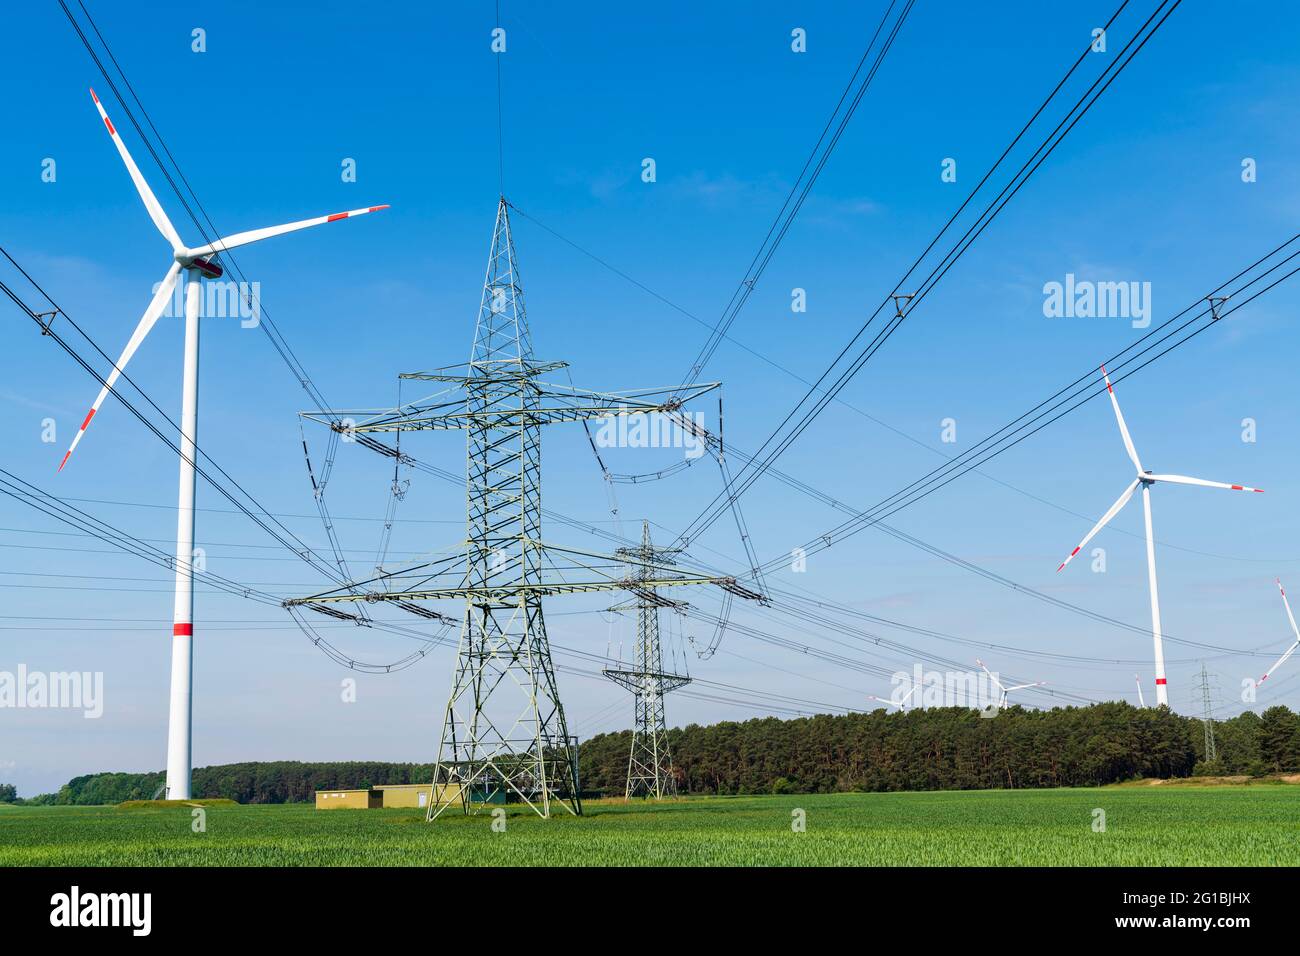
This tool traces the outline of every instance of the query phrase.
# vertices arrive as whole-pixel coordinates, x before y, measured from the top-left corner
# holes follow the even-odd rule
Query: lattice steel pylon
[[[1214,720],[1213,716],[1214,706],[1210,676],[1203,662],[1200,675],[1201,679],[1197,689],[1201,691],[1201,700],[1203,711],[1203,719],[1205,763],[1211,763],[1217,761],[1217,751],[1214,728]]]
[[[678,795],[667,732],[664,695],[690,683],[690,676],[665,672],[663,668],[658,611],[669,601],[656,593],[652,586],[644,584],[644,592],[632,605],[637,611],[637,640],[634,669],[604,668],[603,675],[635,694],[635,720],[624,799],[642,795],[658,799]],[[619,549],[619,553],[636,561],[635,577],[643,582],[647,580],[650,568],[674,563],[674,555],[681,550],[655,549],[651,543],[648,521],[643,523],[642,543],[638,549]]]
[[[438,599],[464,600],[465,606],[452,685],[444,712],[428,819],[434,819],[455,802],[470,812],[513,797],[547,818],[557,802],[576,815],[582,813],[575,739],[569,735],[544,622],[542,596],[625,589],[639,596],[670,585],[713,584],[744,598],[754,594],[731,577],[659,574],[657,566],[642,564],[638,574],[617,576],[603,568],[625,569],[631,559],[545,544],[541,537],[541,425],[641,414],[677,415],[683,403],[717,387],[716,383],[604,393],[543,382],[540,376],[566,364],[534,360],[510,226],[508,202],[500,198],[469,364],[400,377],[441,383],[463,392],[464,399],[434,398],[378,413],[339,410],[304,413],[305,417],[349,434],[360,444],[393,458],[399,452],[372,437],[375,433],[465,429],[467,436],[467,533],[461,571],[456,571],[460,555],[424,562],[286,603],[346,618],[334,605],[349,602],[388,602],[414,614],[432,616],[416,602]],[[568,581],[556,566],[552,554],[561,552],[567,564],[591,572],[592,580]],[[394,581],[417,579],[416,587],[394,588]]]

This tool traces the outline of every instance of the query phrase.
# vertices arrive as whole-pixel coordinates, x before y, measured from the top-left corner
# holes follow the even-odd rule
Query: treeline
[[[1087,707],[1029,711],[1016,706],[988,719],[964,707],[786,719],[768,718],[671,729],[669,735],[680,791],[699,794],[1022,788],[1103,785],[1131,779],[1300,772],[1300,716],[1281,706],[1215,723],[1217,761],[1205,762],[1203,722],[1162,709],[1139,709],[1123,703],[1103,703]],[[195,769],[192,787],[196,798],[229,798],[246,804],[311,801],[317,789],[363,788],[375,784],[428,782],[434,770],[431,764],[363,762],[308,763],[289,761],[235,764]],[[108,804],[157,796],[165,774],[97,773],[73,779],[57,793],[19,802],[59,804]],[[632,732],[597,735],[580,746],[580,772],[584,792],[623,793]]]
[[[429,782],[434,769],[431,764],[370,762],[315,762],[277,761],[273,762],[253,762],[197,768],[192,773],[192,795],[198,799],[226,798],[249,804],[313,801],[317,789],[357,789],[377,784]],[[116,804],[127,800],[146,800],[160,797],[165,780],[165,772],[145,773],[101,773],[75,777],[55,794],[46,794],[20,802],[28,804],[84,805]]]
[[[1271,707],[1261,715],[1250,712],[1215,725],[1218,760],[1205,763],[1203,722],[1162,709],[1139,709],[1123,703],[1103,703],[1087,707],[1032,711],[1014,707],[988,719],[965,708],[923,709],[782,720],[771,718],[672,729],[669,738],[680,791],[701,794],[1022,788],[1103,785],[1141,777],[1162,778],[1208,775],[1300,772],[1300,718],[1285,707]],[[625,783],[631,732],[595,736],[580,749],[583,787],[621,794]]]

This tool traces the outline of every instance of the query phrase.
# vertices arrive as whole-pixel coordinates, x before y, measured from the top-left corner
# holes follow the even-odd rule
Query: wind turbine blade
[[[1277,583],[1289,621],[1298,641],[1300,641],[1300,627],[1297,627],[1297,623],[1291,609],[1283,587],[1278,579]]]
[[[158,230],[170,243],[174,252],[181,250],[185,247],[180,238],[136,164],[106,113],[105,109],[92,88],[90,92],[99,113],[126,167],[149,214]]]
[[[988,670],[982,660],[977,659],[977,664],[983,669],[985,673],[998,687],[1005,694],[1007,689],[1001,682],[998,677]]]
[[[1289,659],[1300,645],[1300,630],[1291,609],[1283,587],[1279,579],[1277,583],[1289,621],[1297,639],[1260,679],[1261,684],[1279,667]]]
[[[1059,574],[1080,551],[1128,502],[1141,482],[1135,479],[1083,539],[1080,543],[1061,564],[1057,570]]]
[[[388,203],[314,218],[286,224],[247,231],[221,238],[208,245],[190,251],[191,256],[204,257],[283,234],[366,214],[390,208]]]
[[[1005,688],[1007,692],[1039,686],[1045,685],[1046,681],[1034,682],[1026,683]]]
[[[1263,489],[1254,488],[1240,485],[1212,481],[1179,475],[1163,475],[1148,475],[1151,480],[1183,484],[1262,493]]]
[[[893,707],[899,707],[899,704],[891,700],[880,698],[874,695],[868,695],[868,699]]]
[[[1142,473],[1143,469],[1123,416],[1115,394],[1103,364],[1101,367],[1121,435],[1128,454],[1135,466],[1138,473]]]
[[[57,470],[62,471],[95,415],[129,361],[162,314],[176,286],[181,269],[181,264],[174,262],[159,287],[122,353],[107,377],[104,386],[90,409]]]

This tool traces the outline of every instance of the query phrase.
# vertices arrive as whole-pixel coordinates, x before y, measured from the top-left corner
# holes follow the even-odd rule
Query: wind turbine
[[[907,701],[920,687],[921,683],[914,683],[911,690],[899,701],[895,701],[891,699],[880,698],[874,695],[869,695],[868,699],[882,703],[896,708],[900,711],[905,711],[907,708]]]
[[[1145,705],[1140,677],[1141,676],[1135,673],[1135,679],[1139,700],[1139,708],[1145,708]]]
[[[1296,640],[1259,680],[1261,684],[1280,666],[1288,660],[1300,645],[1300,630],[1291,609],[1283,587],[1279,578],[1277,583],[1291,627],[1296,636]]]
[[[998,709],[1005,709],[1008,705],[1009,692],[1043,685],[1047,682],[1042,681],[1032,682],[1015,685],[1008,687],[1003,684],[997,675],[989,671],[982,661],[977,659],[977,663],[997,686],[1001,692],[998,704]]]
[[[388,208],[380,205],[230,235],[198,248],[186,247],[143,176],[92,88],[91,97],[155,226],[171,246],[173,261],[57,469],[61,472],[123,370],[165,310],[184,270],[186,274],[185,319],[175,591],[166,793],[168,799],[190,799],[191,758],[193,603],[192,571],[194,523],[199,318],[203,278],[221,278],[224,270],[212,259],[220,253],[267,238]]]
[[[1158,706],[1168,705],[1167,684],[1163,651],[1150,497],[1151,486],[1158,482],[1193,485],[1241,491],[1261,492],[1261,489],[1170,474],[1154,474],[1143,469],[1104,365],[1100,368],[1103,374],[1125,448],[1137,472],[1135,479],[1057,569],[1058,574],[1079,552],[1129,501],[1140,485],[1142,490],[1145,518],[1145,529],[1155,666],[1155,680]]]

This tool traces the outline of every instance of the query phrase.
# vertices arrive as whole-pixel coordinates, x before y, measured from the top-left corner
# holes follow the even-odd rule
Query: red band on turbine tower
[[[1155,682],[1158,685],[1163,685],[1167,684],[1167,680],[1164,678],[1157,678]]]
[[[174,624],[173,633],[174,636],[192,636],[193,632],[193,627],[192,623],[179,623]]]

